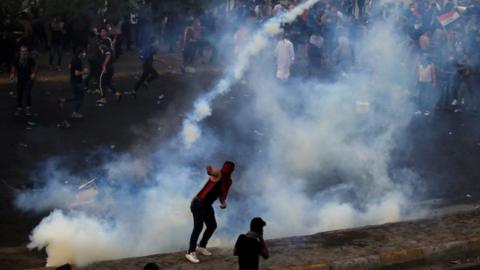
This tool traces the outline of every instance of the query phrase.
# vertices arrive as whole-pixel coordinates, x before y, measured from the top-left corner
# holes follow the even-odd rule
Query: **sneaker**
[[[454,113],[458,113],[462,111],[462,109],[458,108],[457,107],[454,111]]]
[[[425,116],[429,116],[430,114],[430,110],[429,112],[428,110],[424,112],[424,114]]]
[[[106,104],[107,102],[107,101],[106,97],[102,97],[102,98],[96,101],[96,103],[102,104]]]
[[[73,112],[71,117],[75,119],[79,119],[83,118],[83,115],[77,112]]]
[[[198,258],[197,257],[195,252],[190,252],[185,255],[185,258],[192,263],[194,263],[195,264],[200,262]]]
[[[418,109],[415,113],[415,115],[419,115],[423,113],[419,110]]]
[[[458,102],[457,99],[454,99],[451,104],[453,106],[457,105]]]
[[[210,256],[213,254],[205,248],[203,247],[197,246],[196,251],[205,256]]]

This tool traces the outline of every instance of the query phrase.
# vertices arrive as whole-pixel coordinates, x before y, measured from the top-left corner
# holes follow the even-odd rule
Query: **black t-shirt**
[[[36,64],[34,59],[30,57],[28,57],[22,61],[19,57],[17,60],[15,66],[17,73],[18,80],[30,80],[30,76],[34,70],[34,68]]]
[[[75,56],[72,60],[70,64],[70,82],[75,83],[82,83],[82,75],[78,75],[78,76],[75,75],[75,71],[81,71],[83,70],[82,63],[81,59],[77,56]]]
[[[235,245],[235,250],[236,248],[238,254],[239,270],[259,270],[259,258],[261,251],[262,247],[260,241],[256,238],[251,237],[244,234],[239,236]]]

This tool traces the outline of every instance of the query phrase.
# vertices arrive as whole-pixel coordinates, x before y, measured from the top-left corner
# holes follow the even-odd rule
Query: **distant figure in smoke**
[[[287,39],[285,33],[281,33],[281,37],[276,46],[275,53],[277,60],[277,66],[276,77],[281,80],[287,80],[290,76],[290,66],[294,61],[295,57],[293,43]]]
[[[269,259],[269,252],[264,241],[263,236],[263,228],[267,223],[259,217],[256,217],[251,220],[250,226],[250,230],[248,233],[240,235],[237,240],[234,249],[234,255],[238,257],[239,266],[239,270],[259,270],[259,256],[261,256],[265,259]]]
[[[80,109],[83,103],[85,93],[84,92],[84,88],[83,77],[88,75],[88,69],[83,67],[82,61],[86,56],[85,50],[82,48],[78,48],[75,50],[75,54],[71,61],[70,66],[70,81],[73,91],[73,97],[68,99],[64,98],[60,98],[58,104],[59,108],[63,110],[65,102],[75,102],[75,108],[72,114],[72,118],[80,119],[84,117],[80,113]]]
[[[143,72],[140,78],[137,82],[132,92],[132,95],[135,99],[138,90],[142,84],[146,87],[148,87],[148,84],[159,76],[153,65],[154,58],[157,52],[155,44],[155,38],[151,37],[149,44],[141,53],[140,57],[143,62],[142,69],[143,67]]]
[[[10,76],[10,80],[13,81],[16,74],[17,77],[17,110],[15,113],[16,117],[20,115],[23,109],[23,103],[24,95],[26,100],[25,115],[30,116],[32,115],[30,110],[32,105],[32,97],[31,93],[37,70],[37,66],[35,60],[31,57],[29,53],[29,49],[25,46],[21,46],[19,56],[12,67]]]
[[[107,33],[108,33],[106,28],[102,28],[100,31],[100,35],[101,39],[99,48],[102,55],[101,73],[100,75],[99,82],[101,93],[101,99],[96,102],[103,105],[107,103],[106,92],[110,90],[115,93],[117,101],[120,101],[122,96],[120,92],[116,90],[113,83],[114,69],[114,54],[113,44],[110,38],[108,38]]]
[[[215,218],[214,210],[212,206],[214,202],[218,199],[220,200],[220,208],[223,209],[227,208],[226,201],[227,195],[232,182],[231,175],[236,165],[230,161],[225,161],[221,169],[217,170],[213,169],[209,164],[206,168],[207,173],[210,177],[208,181],[197,195],[193,199],[190,208],[192,212],[194,221],[194,227],[191,235],[189,249],[186,255],[186,259],[193,263],[199,263],[199,260],[196,255],[196,251],[205,256],[210,256],[211,254],[206,248],[208,241],[213,234],[217,226]],[[197,242],[203,227],[204,222],[206,225],[206,229],[200,242],[197,247]]]
[[[430,114],[430,109],[432,106],[431,102],[433,93],[435,89],[436,85],[436,77],[435,66],[428,55],[422,55],[419,63],[417,66],[417,72],[418,78],[417,82],[418,96],[418,110],[415,114],[420,114],[423,112],[426,117]]]

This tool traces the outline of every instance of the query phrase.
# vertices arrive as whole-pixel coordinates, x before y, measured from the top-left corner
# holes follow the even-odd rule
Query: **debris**
[[[362,101],[358,100],[356,102],[356,112],[359,113],[366,113],[370,111],[370,103],[366,101]]]
[[[257,130],[254,130],[253,132],[257,135],[262,137],[265,135]]]
[[[58,128],[63,128],[67,129],[71,127],[71,124],[66,120],[63,121],[58,124],[57,125]]]
[[[458,258],[458,260],[454,260],[447,262],[450,264],[456,265],[461,264],[461,262]]]
[[[78,190],[81,190],[88,186],[96,181],[96,177],[93,178],[85,183],[83,184],[78,187]]]

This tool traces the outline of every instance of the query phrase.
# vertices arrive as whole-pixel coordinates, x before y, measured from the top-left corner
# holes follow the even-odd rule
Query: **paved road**
[[[41,218],[37,216],[19,212],[13,209],[11,203],[14,189],[30,188],[29,175],[35,172],[35,167],[38,162],[52,156],[62,156],[62,163],[74,170],[85,170],[102,159],[101,155],[95,154],[99,146],[109,147],[115,145],[115,151],[122,152],[140,140],[146,145],[151,141],[160,141],[177,132],[185,112],[189,110],[194,99],[213,84],[216,77],[215,68],[200,69],[198,73],[183,75],[178,73],[178,56],[166,54],[164,63],[160,65],[163,72],[161,78],[152,84],[149,90],[141,90],[136,101],[127,96],[120,104],[113,101],[104,108],[95,107],[96,96],[87,96],[84,109],[85,120],[72,121],[73,128],[60,131],[55,125],[68,117],[67,112],[58,112],[56,105],[57,98],[71,92],[69,85],[61,81],[65,76],[45,77],[34,85],[34,111],[36,115],[32,118],[14,117],[15,99],[8,94],[11,89],[4,77],[0,79],[0,138],[2,147],[0,154],[0,178],[2,187],[0,191],[0,236],[0,260],[13,269],[17,266],[30,267],[43,264],[44,253],[28,253],[24,247],[28,240],[28,234]],[[404,148],[395,150],[394,157],[396,165],[413,168],[427,181],[419,195],[422,200],[437,199],[444,205],[451,205],[477,202],[480,197],[480,167],[477,163],[480,159],[480,127],[478,123],[480,115],[471,113],[455,114],[444,112],[438,112],[429,117],[415,117],[408,130],[411,135],[402,144]],[[120,61],[120,77],[116,82],[121,90],[128,90],[132,87],[140,67],[133,54]],[[230,100],[246,98],[235,91],[214,106],[223,112],[208,120],[208,124],[214,126],[223,121],[222,117],[229,117],[229,111],[235,111],[236,103]],[[30,130],[26,129],[28,120],[34,121],[38,125]],[[87,161],[81,157],[86,155],[92,156]]]

